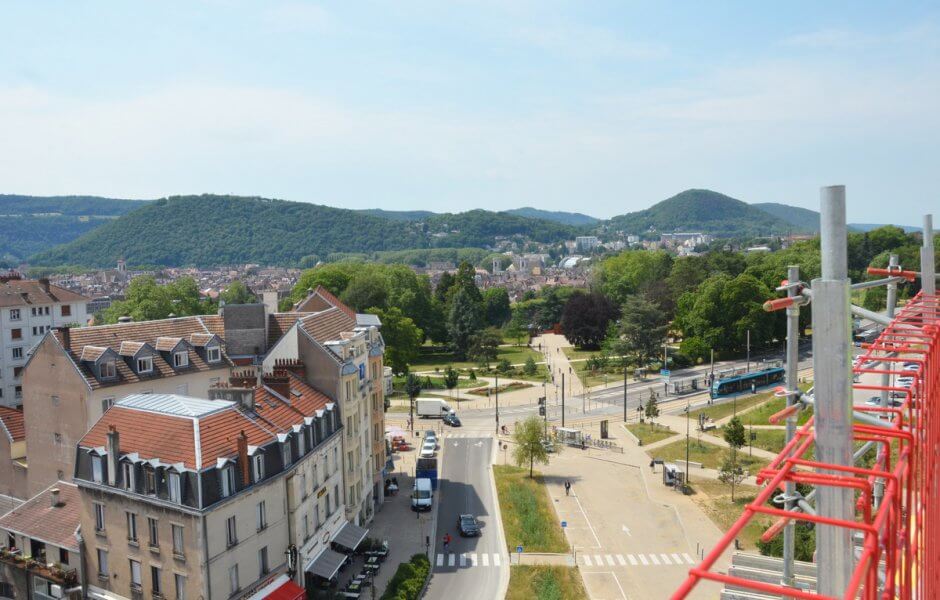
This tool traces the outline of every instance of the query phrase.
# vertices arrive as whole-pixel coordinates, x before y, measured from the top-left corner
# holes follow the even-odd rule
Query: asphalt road
[[[436,554],[431,559],[433,575],[425,598],[433,600],[473,600],[498,597],[501,573],[509,568],[509,558],[499,536],[498,513],[495,506],[489,472],[492,453],[492,437],[477,437],[443,438],[442,471],[440,475],[440,487],[436,497],[438,508],[436,539]],[[461,538],[457,528],[458,515],[466,513],[474,514],[481,523],[482,536],[473,538]],[[448,551],[444,552],[443,539],[448,532],[453,538]],[[449,429],[448,432],[470,434],[460,429]]]

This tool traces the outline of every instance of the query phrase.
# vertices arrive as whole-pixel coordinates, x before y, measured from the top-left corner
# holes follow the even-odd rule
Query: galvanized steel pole
[[[935,253],[932,223],[932,214],[924,215],[923,238],[923,244],[920,252],[921,264],[921,284],[924,294],[932,296],[936,294]]]
[[[798,401],[798,362],[799,324],[800,308],[799,303],[795,302],[786,309],[787,323],[786,368],[786,386],[788,393],[786,397],[786,404],[788,408]],[[783,549],[783,575],[782,584],[791,587],[795,585],[793,566],[795,551],[795,522],[791,519],[784,528]],[[800,294],[796,286],[800,276],[798,266],[788,266],[788,283],[790,287],[787,292],[788,297],[795,298]],[[785,510],[794,510],[795,484],[791,481],[787,481],[785,485]],[[785,443],[789,443],[795,434],[796,428],[796,415],[789,415],[786,420],[786,432]]]
[[[816,457],[819,462],[848,466],[852,466],[852,380],[850,355],[851,337],[850,294],[847,272],[847,236],[844,186],[830,186],[821,189],[821,277],[813,281],[813,345],[815,384],[815,419]],[[852,529],[821,524],[817,529],[818,593],[828,596],[842,597],[850,581],[853,564]],[[820,516],[849,521],[854,520],[853,490],[824,485],[817,487],[817,511]]]

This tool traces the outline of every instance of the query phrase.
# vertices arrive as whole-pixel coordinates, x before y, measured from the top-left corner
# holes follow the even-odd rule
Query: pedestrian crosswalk
[[[479,438],[479,439],[492,438],[493,434],[492,433],[472,432],[462,432],[458,433],[448,433],[445,437],[448,439]]]
[[[598,567],[629,566],[633,567],[660,566],[684,566],[697,564],[695,560],[689,553],[653,553],[621,554],[599,554],[583,553],[578,556],[578,564],[589,567]]]
[[[498,553],[461,553],[450,552],[446,553],[437,553],[434,567],[443,569],[485,567],[500,567],[505,559]]]

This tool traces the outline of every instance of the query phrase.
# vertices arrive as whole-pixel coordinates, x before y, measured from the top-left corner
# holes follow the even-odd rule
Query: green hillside
[[[789,223],[797,230],[804,232],[818,232],[820,215],[817,211],[778,203],[756,203],[751,205],[771,215]]]
[[[494,244],[498,238],[508,238],[519,237],[545,243],[556,243],[575,237],[583,229],[547,220],[535,219],[504,213],[497,213],[478,209],[456,214],[447,213],[437,214],[423,221],[430,238],[430,245],[437,247],[477,247]]]
[[[594,217],[585,214],[573,212],[543,210],[531,207],[521,207],[523,208],[511,209],[503,212],[529,218],[534,218],[557,222],[568,225],[580,226],[597,224],[600,220]]]
[[[145,201],[113,199],[90,196],[69,196],[39,197],[19,195],[0,195],[0,267],[15,266],[32,255],[71,241],[91,231],[113,219],[145,205]]]
[[[400,221],[420,221],[437,214],[430,211],[419,210],[409,211],[395,211],[380,209],[359,209],[358,212],[388,219]]]
[[[608,222],[611,229],[637,234],[649,232],[664,233],[682,231],[707,233],[720,237],[749,237],[784,233],[794,228],[789,223],[741,201],[710,190],[690,189],[660,202],[645,210],[614,217]]]

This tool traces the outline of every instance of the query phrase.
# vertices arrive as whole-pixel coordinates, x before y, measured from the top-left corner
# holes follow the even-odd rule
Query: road
[[[486,433],[464,429],[448,429],[442,440],[442,472],[440,476],[440,488],[436,497],[438,508],[436,540],[436,553],[431,559],[433,575],[425,598],[433,600],[470,600],[499,597],[501,575],[508,578],[509,559],[502,539],[490,475],[494,439]],[[457,528],[458,515],[465,513],[474,514],[481,522],[482,536],[473,538],[460,538]],[[444,552],[442,539],[448,532],[453,538],[448,551]]]

